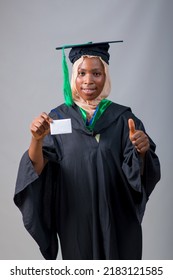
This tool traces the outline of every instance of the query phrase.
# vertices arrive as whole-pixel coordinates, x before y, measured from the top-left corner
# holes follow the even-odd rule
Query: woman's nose
[[[85,80],[83,81],[87,84],[89,84],[93,83],[92,75],[91,74],[87,74],[86,76],[85,74]]]

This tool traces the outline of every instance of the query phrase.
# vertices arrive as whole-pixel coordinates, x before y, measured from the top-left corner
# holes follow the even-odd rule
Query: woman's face
[[[104,68],[104,66],[99,58],[93,58],[86,57],[83,61],[79,66],[78,68],[78,72],[76,80],[76,88],[79,95],[85,100],[92,100],[98,97],[102,91],[105,83],[105,77],[106,79]]]

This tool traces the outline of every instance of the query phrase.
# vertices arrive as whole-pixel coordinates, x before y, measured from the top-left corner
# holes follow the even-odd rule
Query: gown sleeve
[[[43,149],[44,156],[49,160],[45,167],[40,176],[35,172],[34,168],[30,159],[27,150],[23,155],[19,166],[16,184],[14,197],[14,201],[17,207],[18,207],[22,214],[24,226],[37,243],[44,258],[47,259],[56,259],[58,251],[58,245],[55,212],[56,214],[55,206],[55,202],[58,189],[58,175],[59,170],[58,165],[58,161],[59,159],[57,153],[53,147],[53,141],[50,135],[45,137]]]
[[[123,155],[124,159],[123,161],[122,168],[129,185],[131,186],[131,191],[135,204],[138,218],[141,223],[144,214],[147,201],[155,186],[160,179],[160,163],[158,158],[155,152],[156,146],[155,144],[149,136],[150,146],[149,150],[146,153],[144,161],[144,167],[143,162],[139,154],[129,139],[129,131],[128,126],[125,125],[125,131],[124,135],[126,135],[124,139],[124,151]],[[134,122],[135,120],[136,130],[142,130],[146,133],[143,125],[141,121],[137,118],[133,116]],[[143,173],[141,176],[141,170],[143,167]],[[127,125],[127,118],[126,123]]]

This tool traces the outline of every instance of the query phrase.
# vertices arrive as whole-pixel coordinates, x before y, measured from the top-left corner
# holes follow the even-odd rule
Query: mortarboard
[[[64,80],[63,88],[65,103],[67,106],[71,106],[73,103],[71,89],[69,78],[69,74],[65,53],[65,49],[71,49],[69,53],[69,60],[73,63],[77,60],[82,56],[85,55],[89,55],[98,56],[102,58],[108,65],[109,63],[109,58],[110,56],[108,52],[109,48],[109,44],[114,43],[120,43],[124,41],[120,40],[119,41],[115,41],[97,42],[96,43],[90,42],[82,44],[69,45],[65,45],[60,47],[57,47],[56,50],[62,50],[63,55],[62,56],[63,81]]]

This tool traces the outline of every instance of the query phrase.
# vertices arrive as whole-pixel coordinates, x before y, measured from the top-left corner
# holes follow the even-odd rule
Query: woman
[[[106,99],[110,91],[110,81],[108,69],[109,57],[109,43],[89,44],[72,47],[68,57],[73,64],[71,84],[72,98],[51,111],[49,115],[43,113],[31,123],[32,140],[28,151],[23,155],[19,169],[14,200],[16,204],[22,212],[24,224],[26,228],[38,244],[45,259],[56,259],[58,249],[57,234],[60,240],[63,259],[142,259],[142,240],[141,223],[147,201],[156,184],[160,178],[160,167],[158,158],[155,153],[155,145],[145,131],[143,124],[132,112],[130,108],[116,104]],[[55,135],[50,135],[50,126],[53,121],[58,119],[71,119],[72,127],[72,133]]]

